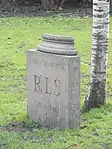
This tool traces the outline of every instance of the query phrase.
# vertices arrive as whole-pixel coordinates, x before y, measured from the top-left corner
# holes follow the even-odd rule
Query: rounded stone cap
[[[42,52],[54,54],[65,55],[72,55],[70,56],[74,55],[77,55],[77,53],[74,47],[74,38],[70,36],[63,36],[57,35],[47,34],[43,34],[42,36],[42,40],[43,42],[37,46],[37,50]]]
[[[51,41],[65,43],[69,43],[74,44],[74,38],[70,36],[65,36],[57,35],[47,34],[43,34],[42,37],[43,41]]]

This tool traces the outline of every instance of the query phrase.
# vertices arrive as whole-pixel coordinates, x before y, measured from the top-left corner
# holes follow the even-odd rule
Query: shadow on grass
[[[28,131],[32,132],[34,129],[38,129],[42,127],[37,123],[33,122],[27,122],[23,121],[21,122],[14,122],[10,123],[7,125],[0,125],[0,131],[16,132],[24,132]]]

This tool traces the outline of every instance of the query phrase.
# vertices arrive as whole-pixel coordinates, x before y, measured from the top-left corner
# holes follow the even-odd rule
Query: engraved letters
[[[46,77],[45,80],[46,84],[45,82],[46,86],[45,84],[46,87],[45,88],[45,94],[51,94],[51,91],[48,90],[48,77]]]
[[[46,77],[42,77],[42,75],[35,75],[33,76],[34,82],[33,80],[34,84],[34,91],[35,91],[42,94],[51,95],[60,96],[60,80],[58,79],[52,80],[51,82],[50,78]]]
[[[34,75],[34,91],[36,91],[42,93],[42,91],[40,87],[40,82],[41,76]]]
[[[30,63],[32,63],[36,65],[42,65],[49,68],[53,68],[54,67],[55,68],[64,70],[65,69],[63,64],[59,64],[51,61],[46,61],[34,59],[32,60],[31,58]]]
[[[60,94],[60,87],[59,89],[60,85],[60,80],[57,80],[57,78],[54,82],[55,87],[54,91],[54,95],[59,96]]]

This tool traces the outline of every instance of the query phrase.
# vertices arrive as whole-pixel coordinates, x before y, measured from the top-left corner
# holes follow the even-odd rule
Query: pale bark
[[[84,110],[88,110],[95,107],[100,107],[98,106],[103,105],[105,104],[106,90],[105,92],[106,76],[106,72],[108,56],[108,47],[109,29],[109,1],[107,0],[93,0],[93,22],[92,41],[92,47],[91,58],[90,77],[90,85],[88,91],[88,95],[85,101]]]

